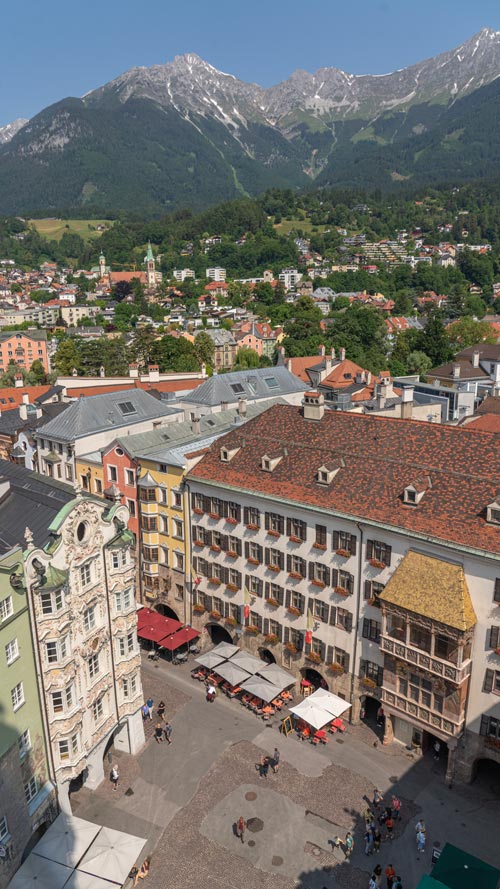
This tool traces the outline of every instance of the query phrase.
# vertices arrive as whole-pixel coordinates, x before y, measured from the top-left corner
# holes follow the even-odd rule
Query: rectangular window
[[[289,564],[290,566],[288,569],[290,573],[297,574],[304,578],[306,575],[306,564],[305,560],[298,556],[293,555],[286,557],[290,560]]]
[[[354,576],[347,572],[343,570],[339,570],[338,574],[339,588],[347,590],[349,594],[352,594],[354,589]]]
[[[293,518],[287,518],[287,533],[289,537],[297,539],[301,541],[305,541],[306,539],[307,527],[305,522],[299,519]]]
[[[100,672],[99,655],[95,653],[95,655],[90,656],[88,660],[88,664],[89,676],[91,680],[95,678]]]
[[[127,636],[120,637],[119,641],[119,645],[120,655],[123,657],[130,653],[134,650],[134,633],[130,632]]]
[[[59,747],[59,756],[61,761],[69,759],[70,753],[70,744],[68,738],[63,740],[59,741],[58,745]]]
[[[260,513],[259,509],[251,507],[244,507],[244,521],[246,525],[250,525],[254,527],[260,527]]]
[[[373,560],[385,566],[390,567],[392,548],[381,541],[369,540],[367,542],[367,560]]]
[[[144,531],[149,532],[154,532],[158,530],[157,521],[157,517],[145,514],[141,515],[141,527]]]
[[[96,606],[91,606],[84,611],[83,615],[84,631],[88,632],[93,629],[96,625]]]
[[[378,687],[382,684],[383,670],[384,669],[377,664],[372,662],[366,661],[361,661],[361,676],[373,680]]]
[[[136,504],[135,500],[129,499],[128,498],[126,502],[130,515],[131,519],[132,518],[136,516]]]
[[[283,534],[285,529],[285,521],[283,516],[279,514],[273,513],[265,513],[265,522],[266,530],[270,531],[274,534]]]
[[[257,596],[262,597],[263,593],[263,581],[254,575],[247,575],[247,587],[250,593]]]
[[[103,701],[103,695],[94,702],[92,706],[93,712],[93,717],[96,722],[102,718],[104,710]]]
[[[135,474],[134,470],[130,469],[125,469],[125,482],[128,486],[132,486],[132,488],[135,484]]]
[[[174,568],[179,571],[184,571],[184,556],[182,553],[174,552]]]
[[[327,544],[327,530],[326,526],[316,524],[315,529],[315,546],[318,548],[326,548]]]
[[[19,755],[22,759],[31,749],[31,744],[30,733],[29,728],[22,733],[18,739],[18,745]]]
[[[240,506],[236,503],[232,502],[228,502],[227,507],[227,518],[233,520],[233,522],[240,522],[241,512]]]
[[[184,531],[183,522],[174,518],[174,532],[173,536],[178,539],[184,539]]]
[[[353,619],[352,614],[349,610],[339,607],[336,610],[336,625],[348,632],[352,631],[352,623]]]
[[[313,616],[317,619],[321,621],[326,623],[328,622],[329,608],[328,604],[317,599],[313,600]]]
[[[362,636],[367,639],[378,643],[380,640],[381,629],[381,625],[378,621],[365,618],[363,621]]]
[[[29,803],[35,798],[38,792],[38,780],[34,775],[28,782],[24,784],[24,791],[26,802]]]
[[[13,603],[12,596],[9,596],[0,601],[0,621],[2,622],[4,621],[13,614]]]
[[[109,465],[111,466],[108,466],[108,480],[113,483],[116,483],[118,479],[117,467]]]
[[[66,468],[66,480],[72,482],[73,480],[73,469],[71,465],[67,463]],[[60,472],[60,467],[58,466],[59,474]]]
[[[253,560],[259,563],[262,561],[262,547],[258,544],[251,542],[249,545],[249,549],[248,558]]]
[[[356,555],[356,536],[346,531],[335,531],[333,534],[333,550],[352,555]]]
[[[81,566],[80,567],[80,580],[82,587],[86,587],[91,583],[92,577],[92,562],[88,562]]]
[[[11,691],[11,698],[14,711],[24,704],[25,700],[24,695],[24,691],[23,682],[19,682]]]
[[[16,638],[7,643],[5,647],[7,665],[10,665],[18,658],[19,654],[18,640]]]
[[[94,489],[95,493],[99,495],[102,494],[102,482],[101,480],[96,478],[95,480],[94,478]]]
[[[175,508],[180,509],[182,506],[182,495],[180,491],[176,490],[172,490],[172,506]]]
[[[146,502],[156,502],[156,489],[152,487],[140,487],[140,497],[141,501]]]

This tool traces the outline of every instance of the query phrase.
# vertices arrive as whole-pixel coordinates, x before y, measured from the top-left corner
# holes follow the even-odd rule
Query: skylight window
[[[279,388],[279,384],[275,377],[268,377],[264,379],[264,380],[268,387],[272,389],[275,388]]]
[[[230,384],[232,389],[235,394],[239,394],[244,392],[244,388],[242,384],[240,383],[232,383],[234,384]]]
[[[118,407],[123,415],[129,415],[137,412],[132,402],[128,401],[126,402],[118,403]]]

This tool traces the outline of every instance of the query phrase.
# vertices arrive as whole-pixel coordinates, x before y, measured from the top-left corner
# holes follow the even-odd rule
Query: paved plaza
[[[290,889],[295,886],[304,889],[366,889],[373,865],[393,863],[403,880],[404,889],[414,889],[422,875],[430,870],[432,848],[450,841],[498,866],[497,836],[500,819],[499,790],[482,783],[450,789],[444,782],[444,772],[431,758],[416,759],[399,745],[383,748],[374,730],[367,726],[349,727],[344,737],[330,736],[329,745],[318,747],[278,732],[279,720],[267,724],[236,702],[219,695],[214,704],[206,703],[203,685],[191,679],[190,668],[143,661],[143,684],[146,697],[167,702],[166,715],[173,725],[172,745],[157,744],[152,736],[155,719],[146,723],[147,744],[138,758],[113,752],[110,757],[119,764],[120,784],[115,794],[108,780],[94,793],[83,788],[72,796],[73,811],[79,816],[147,838],[146,854],[152,854],[151,871],[144,889],[193,889],[193,885],[205,889]],[[364,856],[364,812],[376,786],[389,798],[394,791],[402,800],[402,818],[396,824],[393,839],[383,841],[379,855]],[[260,777],[257,768],[261,754],[271,754],[277,745],[282,757],[277,775],[270,770],[267,779]],[[417,859],[414,824],[422,814],[427,824],[427,850]],[[335,839],[344,839],[347,829],[355,835],[355,852],[348,863]],[[235,832],[235,825],[241,814],[248,823],[243,845]]]

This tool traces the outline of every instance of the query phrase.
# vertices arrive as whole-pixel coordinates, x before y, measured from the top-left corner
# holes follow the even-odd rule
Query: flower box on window
[[[342,675],[345,671],[344,667],[340,664],[336,662],[334,662],[328,666],[328,672],[334,675]]]
[[[259,627],[258,627],[254,625],[248,625],[250,626],[245,627],[245,633],[249,635],[258,635],[260,632]]]
[[[285,648],[290,655],[295,656],[299,654],[298,648],[291,642],[289,642],[285,644]]]
[[[253,557],[248,557],[247,560],[248,563],[256,566],[260,564],[259,560]]]
[[[194,545],[199,547],[203,547],[205,544],[203,540],[199,539],[195,539],[193,542]]]
[[[349,550],[342,548],[340,548],[335,551],[337,555],[342,556],[340,557],[346,558],[350,556],[351,554]]]
[[[303,614],[303,612],[298,608],[292,605],[287,606],[287,611],[290,615],[295,616],[299,616]]]
[[[323,661],[322,660],[321,656],[317,653],[313,651],[310,652],[306,654],[306,659],[311,662],[317,664],[321,663]]]
[[[386,567],[385,563],[382,561],[374,558],[370,558],[372,559],[369,559],[369,564],[373,567],[377,569],[382,569]]]
[[[374,597],[371,597],[367,599],[367,605],[373,606],[374,605],[376,600],[375,599]]]
[[[294,535],[290,535],[288,539],[289,539],[290,542],[295,543],[301,543],[302,541],[302,539],[298,536]]]
[[[279,538],[281,535],[279,531],[273,529],[269,529],[267,532],[268,536],[274,537],[275,538]]]
[[[203,515],[204,513],[204,512],[203,508],[199,507],[193,507],[193,512],[198,515]]]
[[[210,611],[210,617],[214,620],[218,621],[220,620],[222,616],[220,612],[219,611],[214,609],[215,610]]]
[[[236,558],[238,557],[238,553],[234,550],[227,550],[226,555],[231,558]]]
[[[259,529],[259,525],[254,523],[248,523],[246,526],[247,529],[251,531],[258,531]]]
[[[294,579],[298,579],[298,580],[302,579],[302,576],[300,572],[292,571],[290,571],[288,575],[288,577]]]
[[[361,683],[364,687],[369,688],[376,688],[377,684],[374,680],[367,676],[366,676],[361,679]]]
[[[322,589],[326,586],[325,582],[319,579],[312,579],[311,584]]]
[[[273,572],[277,573],[281,570],[279,566],[280,565],[273,564],[269,564],[265,567],[267,567],[267,569]]]
[[[238,519],[230,516],[229,515],[226,519],[226,523],[234,525],[238,524]]]
[[[314,542],[316,543],[313,543],[313,548],[324,551],[326,551],[327,547],[327,544],[323,544],[318,542]]]
[[[268,597],[270,598],[266,599],[266,603],[272,607],[275,608],[279,607],[279,603],[280,604],[278,600],[272,597]]]
[[[211,544],[210,549],[212,552],[216,553],[220,553],[221,549],[221,548],[219,545],[215,544]]]
[[[193,605],[193,612],[196,614],[201,614],[205,613],[205,606],[199,603],[197,603]]]
[[[338,586],[334,588],[335,593],[343,597],[347,597],[351,595],[351,593],[348,589]]]
[[[237,584],[233,583],[227,583],[226,586],[226,590],[229,592],[237,592],[239,588]]]
[[[275,634],[270,633],[272,634],[266,634],[264,642],[268,645],[273,646],[277,644],[278,644],[279,640],[278,636]]]
[[[220,519],[220,515],[218,513],[214,512],[209,512],[209,518],[216,520]]]
[[[217,586],[221,584],[221,580],[219,577],[213,576],[209,578],[209,582],[211,585],[215,585]]]
[[[225,618],[225,622],[226,626],[231,627],[235,627],[237,626],[237,622],[236,618],[235,618],[231,616]]]

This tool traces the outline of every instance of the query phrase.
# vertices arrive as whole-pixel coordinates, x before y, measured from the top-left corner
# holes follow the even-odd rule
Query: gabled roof
[[[0,460],[0,479],[9,480],[10,489],[0,503],[0,552],[7,551],[16,545],[25,546],[24,534],[27,525],[33,535],[35,546],[43,546],[50,537],[48,529],[50,524],[62,507],[75,498],[75,492],[72,487],[54,479],[43,476],[11,462]]]
[[[239,398],[248,399],[270,398],[302,391],[309,387],[300,381],[283,366],[277,366],[269,368],[261,368],[218,375],[214,375],[199,386],[187,396],[180,399],[183,403],[215,406],[222,402],[235,403]],[[265,380],[273,380],[277,385],[271,384]]]
[[[18,407],[23,401],[23,395],[27,393],[31,404],[40,399],[50,391],[51,387],[47,385],[41,385],[37,386],[7,387],[0,387],[0,410],[3,412]]]
[[[131,426],[147,420],[170,416],[178,412],[175,408],[169,407],[140,389],[132,389],[127,391],[81,398],[69,405],[62,415],[38,429],[40,437],[54,438],[61,441],[71,441],[89,436],[94,433],[114,428],[118,429]]]

